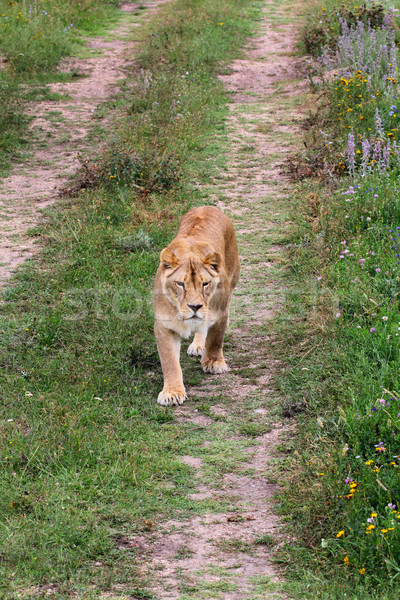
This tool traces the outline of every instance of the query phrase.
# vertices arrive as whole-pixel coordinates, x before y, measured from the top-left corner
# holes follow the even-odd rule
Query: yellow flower
[[[383,533],[387,533],[388,531],[388,529],[381,529],[382,534]]]
[[[344,556],[344,563],[347,565],[349,563],[349,559],[347,555],[345,558]]]
[[[336,535],[337,538],[341,538],[344,534],[344,533],[343,529],[342,531],[339,531]]]
[[[372,460],[368,460],[370,461],[365,462],[365,465],[369,466],[369,465],[373,464],[374,461]]]
[[[378,516],[376,512],[372,512],[371,515],[372,518],[376,518]]]
[[[365,574],[366,570],[367,569],[364,568],[360,569],[360,574],[363,574],[361,575]]]

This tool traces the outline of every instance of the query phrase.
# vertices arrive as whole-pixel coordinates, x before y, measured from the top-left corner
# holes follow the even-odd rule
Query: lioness
[[[228,370],[222,351],[224,334],[228,323],[228,313],[232,292],[239,278],[240,265],[237,244],[231,220],[215,207],[204,206],[190,210],[181,220],[176,237],[161,253],[160,262],[155,281],[154,311],[155,317],[155,333],[164,379],[164,386],[158,397],[158,403],[165,406],[182,404],[187,399],[179,360],[180,352],[180,337],[188,338],[193,333],[194,338],[188,349],[188,354],[192,356],[202,356],[201,363],[204,371],[210,373],[222,373]]]

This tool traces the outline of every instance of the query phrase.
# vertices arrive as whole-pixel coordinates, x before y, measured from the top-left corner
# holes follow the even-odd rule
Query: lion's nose
[[[204,305],[202,304],[195,304],[197,305],[188,304],[188,307],[195,313]]]

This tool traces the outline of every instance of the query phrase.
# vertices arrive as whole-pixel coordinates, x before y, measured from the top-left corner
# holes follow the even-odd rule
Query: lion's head
[[[222,259],[220,254],[215,252],[206,253],[203,257],[202,253],[190,251],[182,253],[175,253],[171,248],[167,248],[162,251],[160,256],[161,274],[161,280],[163,291],[170,302],[177,310],[177,318],[182,321],[191,322],[199,322],[207,320],[209,303],[217,288],[219,282]]]

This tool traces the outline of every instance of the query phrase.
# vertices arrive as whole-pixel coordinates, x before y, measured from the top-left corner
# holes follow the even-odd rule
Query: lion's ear
[[[206,256],[203,260],[204,264],[210,266],[214,271],[218,273],[220,270],[222,262],[222,258],[220,254],[216,252],[214,252]]]
[[[177,266],[178,266],[179,262],[176,256],[172,250],[168,248],[166,248],[161,252],[160,257],[160,262],[163,268],[166,269],[171,269]]]

